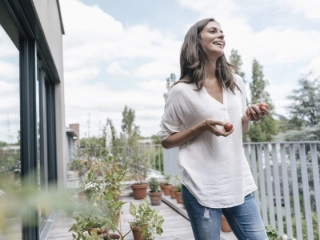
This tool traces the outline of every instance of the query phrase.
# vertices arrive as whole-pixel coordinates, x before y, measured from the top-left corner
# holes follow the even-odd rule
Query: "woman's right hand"
[[[204,121],[205,125],[205,129],[215,135],[219,137],[219,136],[223,136],[225,137],[231,134],[234,130],[234,127],[231,131],[227,132],[225,131],[223,126],[224,126],[225,123],[208,118]],[[222,127],[217,127],[220,126]]]
[[[172,134],[166,139],[162,142],[162,146],[167,149],[174,147],[180,146],[182,145],[206,131],[210,132],[216,136],[223,136],[225,137],[231,134],[235,130],[233,129],[228,132],[225,131],[223,127],[225,123],[211,119],[207,119],[205,120],[200,122],[196,125],[188,129],[184,130],[180,132],[176,132]]]

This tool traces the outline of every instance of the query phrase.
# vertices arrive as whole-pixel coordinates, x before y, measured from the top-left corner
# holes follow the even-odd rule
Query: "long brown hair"
[[[216,22],[214,18],[209,18],[197,22],[189,29],[185,37],[184,42],[181,49],[180,60],[180,64],[181,74],[179,80],[175,84],[180,82],[191,83],[195,83],[199,92],[203,88],[205,77],[205,62],[206,58],[208,58],[202,46],[201,42],[200,33],[207,24],[211,21]],[[220,85],[224,87],[229,88],[234,94],[234,89],[236,88],[240,89],[235,82],[234,79],[232,70],[234,66],[228,63],[226,59],[224,54],[218,58],[216,62],[216,75]]]

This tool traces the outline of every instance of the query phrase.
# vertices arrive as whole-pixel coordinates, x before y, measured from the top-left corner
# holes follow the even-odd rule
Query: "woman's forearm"
[[[249,125],[250,119],[246,117],[242,117],[242,132],[243,134],[247,132],[249,129]]]
[[[166,140],[162,141],[162,146],[166,149],[172,148],[175,147],[182,145],[186,143],[192,139],[196,137],[205,131],[206,131],[206,125],[205,121],[203,121],[193,127],[183,131],[175,133],[168,137]]]

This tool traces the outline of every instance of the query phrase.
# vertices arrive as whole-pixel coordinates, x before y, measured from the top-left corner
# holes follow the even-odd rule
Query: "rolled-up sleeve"
[[[242,77],[238,75],[236,75],[237,83],[238,86],[240,87],[242,96],[242,100],[241,102],[242,108],[241,110],[242,114],[241,116],[246,112],[247,108],[247,99],[246,86]]]
[[[162,117],[160,125],[161,129],[159,133],[158,132],[158,136],[161,142],[167,139],[172,134],[180,131],[180,126],[182,125],[183,113],[181,110],[181,102],[182,104],[181,97],[182,97],[180,93],[175,88],[178,84],[170,90],[167,98],[164,111],[164,115]]]

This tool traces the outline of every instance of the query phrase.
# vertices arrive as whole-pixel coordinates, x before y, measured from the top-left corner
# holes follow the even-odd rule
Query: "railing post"
[[[264,151],[266,175],[266,179],[268,196],[268,200],[269,214],[270,224],[274,227],[276,227],[275,222],[274,203],[272,186],[271,179],[270,159],[269,156],[269,144],[264,144]]]
[[[250,149],[251,154],[252,166],[252,171],[255,182],[257,186],[259,185],[258,174],[257,166],[256,149],[256,145],[252,144]],[[257,203],[257,204],[261,204],[260,203],[259,191],[257,190],[255,191],[254,192],[255,199]]]
[[[265,185],[264,172],[262,159],[262,155],[261,144],[257,144],[257,148],[259,165],[259,175],[260,191],[262,203],[261,208],[262,206],[262,215],[263,221],[265,225],[268,225],[268,220],[266,202],[266,198]]]
[[[289,239],[293,238],[292,222],[291,217],[290,195],[289,190],[289,186],[287,161],[285,150],[285,144],[280,144],[281,163],[282,169],[282,176],[283,190],[285,206],[286,218],[286,226],[287,234]]]
[[[315,194],[315,199],[317,216],[318,222],[317,220],[318,228],[318,239],[320,239],[320,186],[319,173],[319,169],[317,155],[317,148],[315,143],[311,143],[310,145],[311,155],[312,164],[313,174],[313,178]]]
[[[308,173],[306,161],[306,153],[305,144],[300,142],[299,147],[300,162],[302,179],[304,207],[306,224],[307,230],[307,234],[308,240],[312,240],[314,239],[313,235],[312,218],[311,210],[310,195],[309,186]]]
[[[297,171],[295,153],[295,148],[293,143],[290,143],[289,146],[290,159],[292,184],[292,188],[294,200],[294,214],[296,221],[296,229],[297,239],[302,240],[302,228],[301,219],[300,206],[299,195],[298,188],[299,190],[297,175]]]
[[[273,169],[273,181],[275,188],[276,205],[277,223],[278,229],[280,236],[283,236],[284,232],[283,227],[282,212],[281,205],[282,207],[281,198],[280,188],[279,173],[278,164],[277,149],[277,145],[274,143],[272,143],[272,149]]]

